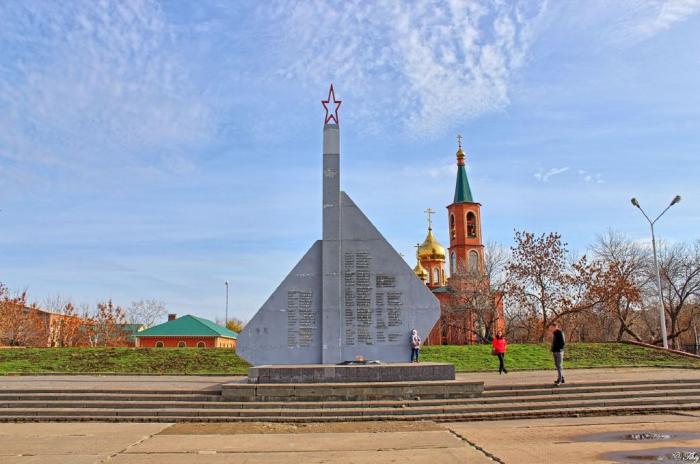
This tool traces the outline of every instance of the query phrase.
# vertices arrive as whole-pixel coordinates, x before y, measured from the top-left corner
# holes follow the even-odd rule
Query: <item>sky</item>
[[[340,107],[342,187],[413,267],[415,243],[426,237],[425,208],[433,208],[435,236],[448,245],[446,208],[454,195],[456,134],[462,134],[472,192],[481,205],[485,241],[512,246],[514,231],[560,232],[572,251],[582,252],[609,228],[642,242],[649,239],[649,225],[628,200],[634,195],[650,215],[661,211],[677,193],[684,198],[657,223],[657,235],[668,243],[696,241],[700,233],[700,0],[414,1],[140,1],[0,1],[0,282],[42,304],[57,296],[92,305],[109,298],[122,307],[143,298],[163,300],[170,312],[224,318],[226,280],[230,281],[230,316],[249,319],[321,233],[321,143],[324,112],[321,103],[333,81]]]

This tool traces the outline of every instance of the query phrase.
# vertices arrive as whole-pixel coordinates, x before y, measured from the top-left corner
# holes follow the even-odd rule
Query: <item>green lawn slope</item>
[[[700,360],[654,349],[620,343],[568,343],[565,352],[565,368],[642,367],[689,367],[700,368]],[[498,371],[498,359],[491,355],[491,345],[471,345],[469,346],[424,346],[421,355],[423,361],[446,362],[454,364],[458,372]],[[552,355],[549,350],[549,344],[510,344],[506,354],[506,365],[509,370],[549,369],[553,367]]]
[[[213,374],[246,375],[249,365],[230,350],[184,348],[180,349],[88,348],[30,348],[26,349],[0,349],[0,375],[61,373],[72,374],[107,373],[130,374]],[[567,368],[624,367],[677,367],[700,368],[700,360],[633,345],[610,343],[576,343],[567,345],[565,360]],[[461,372],[497,371],[497,359],[490,354],[492,348],[487,345],[470,346],[427,346],[422,348],[421,361],[450,362]],[[540,369],[550,369],[553,365],[547,345],[525,344],[513,344],[508,347],[506,358],[509,370]]]

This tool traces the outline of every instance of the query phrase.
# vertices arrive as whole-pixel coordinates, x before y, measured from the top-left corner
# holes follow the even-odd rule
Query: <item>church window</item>
[[[455,219],[453,214],[451,214],[450,217],[450,230],[451,238],[456,238]]]
[[[451,253],[450,260],[450,268],[451,274],[455,274],[456,272],[456,254],[454,251]]]
[[[155,343],[155,347],[158,348],[162,348],[164,347],[164,343],[162,341],[158,341]]]
[[[179,341],[178,344],[178,348],[181,348],[186,347],[186,342],[184,341]]]
[[[206,345],[205,344],[203,341],[198,341],[197,343],[197,347],[200,348],[205,348]]]
[[[435,268],[433,272],[433,284],[437,285],[440,284],[439,269]]]
[[[475,238],[477,235],[477,231],[476,216],[472,211],[468,212],[466,217],[467,227],[467,236],[470,238]]]
[[[478,261],[479,257],[477,252],[473,250],[469,252],[469,268],[470,272],[477,272],[478,268]]]

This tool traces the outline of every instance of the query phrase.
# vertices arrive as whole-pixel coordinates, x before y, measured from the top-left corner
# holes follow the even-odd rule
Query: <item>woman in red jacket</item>
[[[499,330],[493,340],[493,353],[498,357],[499,361],[499,374],[508,373],[504,363],[504,356],[506,351],[507,345],[507,341],[503,335],[502,331]]]

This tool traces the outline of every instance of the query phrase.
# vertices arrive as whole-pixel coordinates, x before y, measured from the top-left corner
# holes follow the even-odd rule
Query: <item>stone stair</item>
[[[224,397],[221,390],[153,390],[0,390],[0,422],[27,421],[175,422],[273,421],[281,422],[355,421],[364,420],[415,420],[458,421],[624,414],[658,413],[700,410],[700,380],[688,380],[573,383],[556,387],[549,385],[527,385],[487,386],[481,395],[452,393],[443,397],[417,397],[410,399],[339,400],[313,399],[292,396],[284,401],[273,400],[234,401]],[[315,395],[323,392],[324,385],[315,385]],[[345,388],[336,384],[331,388]]]

